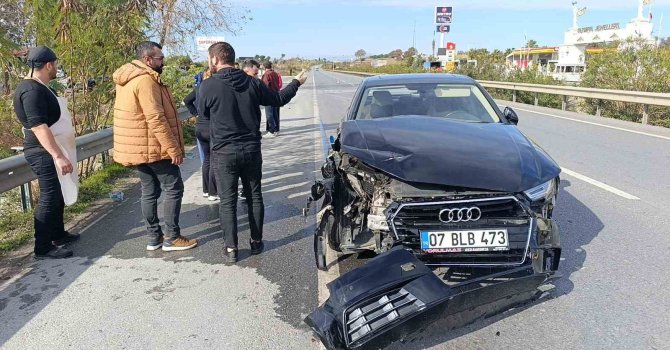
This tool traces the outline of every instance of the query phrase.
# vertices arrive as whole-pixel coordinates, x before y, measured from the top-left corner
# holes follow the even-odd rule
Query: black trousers
[[[65,206],[56,168],[52,157],[47,151],[35,151],[24,154],[25,158],[30,165],[33,172],[37,175],[40,191],[39,201],[37,207],[34,212],[35,246],[33,251],[37,254],[44,254],[55,248],[52,242],[61,238],[65,235],[64,224],[64,210]]]
[[[214,151],[214,159],[216,166],[216,174],[219,187],[220,201],[220,223],[224,238],[224,245],[228,248],[237,248],[238,244],[237,210],[238,192],[238,180],[241,179],[247,203],[251,239],[257,241],[263,240],[264,205],[261,188],[262,168],[262,157],[260,145],[229,145],[222,149]]]
[[[207,193],[212,196],[218,195],[218,191],[215,176],[215,170],[211,165],[211,155],[210,130],[208,125],[196,124],[196,137],[200,143],[203,154],[202,169],[201,168],[202,176],[202,183],[203,193]]]

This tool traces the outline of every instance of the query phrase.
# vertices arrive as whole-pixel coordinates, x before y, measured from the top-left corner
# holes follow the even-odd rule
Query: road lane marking
[[[314,125],[319,127],[319,131],[314,130],[315,146],[314,154],[315,166],[314,180],[316,180],[320,173],[320,167],[327,158],[329,142],[326,142],[326,136],[322,122],[320,118],[317,95],[316,84],[316,74],[312,74],[313,92]],[[339,277],[340,273],[337,261],[337,254],[328,247],[326,243],[326,263],[330,266],[327,271],[317,270],[318,303],[321,305],[329,298],[329,292],[327,286],[330,282]],[[308,222],[314,222],[316,225],[316,213],[319,211],[318,202],[312,203],[312,211]],[[325,349],[321,343],[319,349]],[[318,145],[321,145],[321,150],[318,149]]]
[[[299,188],[304,186],[309,185],[313,182],[310,181],[307,181],[303,182],[295,183],[288,185],[282,186],[262,191],[265,193],[279,192],[286,191],[292,189]]]
[[[325,75],[328,75],[333,74],[329,77],[336,80],[336,82],[342,82],[349,85],[356,87],[358,87],[359,84],[350,83],[335,76],[332,75],[342,74],[348,77],[351,75],[347,75],[342,73],[328,72],[329,73],[325,73]]]
[[[562,119],[573,121],[581,123],[593,125],[607,128],[627,132],[647,136],[653,137],[666,140],[670,140],[670,137],[648,133],[619,127],[611,126],[603,124],[587,121],[566,117],[556,115],[548,113],[541,112],[520,108],[515,108],[513,109],[517,110],[533,113],[552,117]]]
[[[263,182],[266,183],[281,180],[287,179],[293,177],[304,175],[304,173],[302,172],[293,172],[295,173],[291,173],[283,174],[266,178],[263,178]]]
[[[640,198],[618,189],[586,176],[565,168],[562,168],[562,172],[568,175],[583,181],[600,188],[609,192],[630,200],[640,200]]]
[[[287,196],[287,199],[300,198],[306,198],[311,195],[311,190],[309,191],[307,191],[296,193],[291,194]]]

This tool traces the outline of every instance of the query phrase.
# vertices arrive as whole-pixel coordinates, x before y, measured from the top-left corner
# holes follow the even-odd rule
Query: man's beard
[[[163,65],[161,65],[152,69],[154,69],[154,72],[155,70],[158,74],[162,74],[163,70]]]

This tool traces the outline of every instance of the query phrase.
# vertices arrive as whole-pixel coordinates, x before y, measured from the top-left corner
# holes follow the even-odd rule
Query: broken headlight
[[[546,200],[556,196],[557,188],[557,182],[556,177],[542,184],[530,189],[523,192],[526,197],[532,202],[535,202],[544,199]]]
[[[558,189],[558,178],[554,178],[538,186],[532,188],[523,192],[524,195],[529,199],[531,208],[535,212],[545,218],[551,218]]]

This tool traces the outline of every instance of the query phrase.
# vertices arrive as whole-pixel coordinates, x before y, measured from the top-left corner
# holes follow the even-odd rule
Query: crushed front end
[[[343,275],[329,284],[330,297],[324,304],[308,316],[305,321],[314,331],[327,349],[379,349],[423,330],[439,320],[441,329],[447,330],[463,326],[480,318],[496,314],[539,297],[550,289],[549,281],[556,270],[547,270],[541,260],[548,254],[557,259],[556,251],[536,250],[537,260],[519,266],[504,268],[446,268],[432,269],[421,262],[411,251],[398,247],[372,259],[363,266]]]
[[[331,249],[347,254],[368,250],[383,253],[397,246],[410,250],[425,264],[431,266],[460,266],[505,267],[521,266],[529,262],[544,264],[547,270],[556,270],[560,253],[560,241],[557,224],[551,218],[558,190],[558,176],[523,192],[504,192],[438,185],[405,182],[367,165],[355,157],[343,152],[331,152],[329,159],[321,169],[325,180],[316,184],[312,192],[315,199],[326,196],[318,215],[315,236],[315,250],[319,268],[325,267],[323,260],[327,241]]]
[[[328,349],[378,349],[427,327],[438,320],[447,327],[455,328],[532,300],[546,291],[559,266],[561,249],[558,226],[551,217],[558,189],[558,177],[526,191],[518,192],[495,191],[404,182],[367,165],[349,154],[331,151],[329,159],[322,169],[324,180],[313,187],[313,198],[325,198],[317,217],[318,224],[315,236],[315,254],[318,266],[325,269],[325,244],[344,254],[370,250],[380,254],[364,265],[343,275],[329,284],[330,299],[305,319]]]

